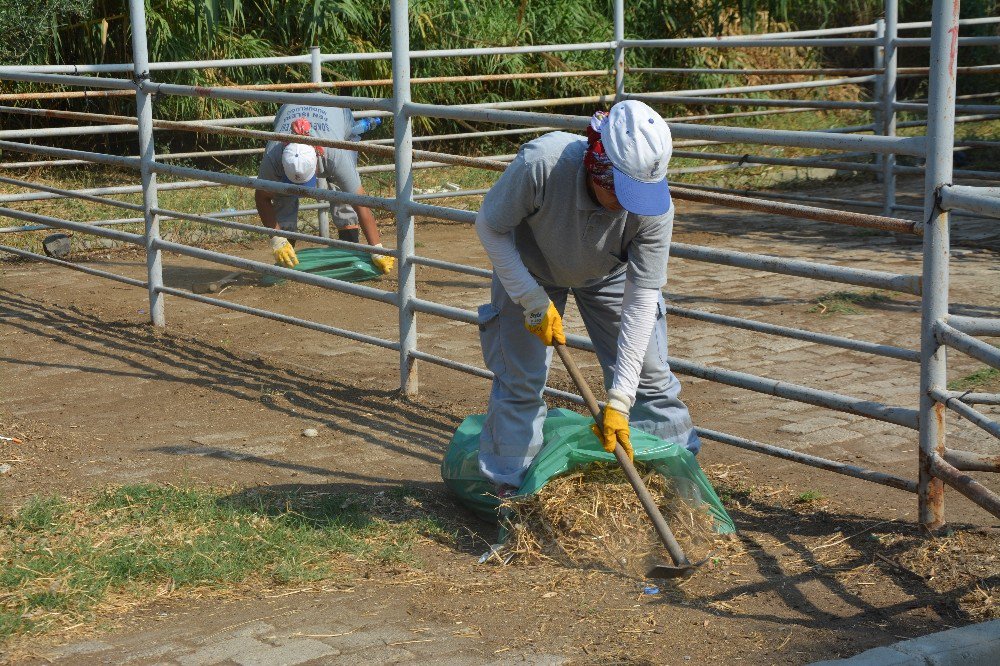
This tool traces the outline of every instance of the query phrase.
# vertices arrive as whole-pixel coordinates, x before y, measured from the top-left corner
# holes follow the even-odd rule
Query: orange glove
[[[601,442],[604,449],[609,453],[614,453],[616,445],[620,443],[630,460],[634,460],[634,454],[630,439],[630,432],[628,412],[631,400],[622,392],[612,388],[609,392],[609,399],[602,415],[602,427],[598,428],[597,424],[592,425],[592,430]]]

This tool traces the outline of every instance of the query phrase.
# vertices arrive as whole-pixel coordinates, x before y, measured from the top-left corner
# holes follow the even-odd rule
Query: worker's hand
[[[279,236],[276,236],[271,238],[271,244],[273,253],[276,263],[287,268],[294,268],[299,262],[294,249],[287,239]]]
[[[374,265],[384,274],[388,274],[393,270],[395,262],[395,258],[391,256],[376,254],[372,254],[372,260]],[[373,247],[382,247],[384,246],[380,243]]]
[[[565,344],[566,340],[563,329],[562,319],[554,304],[549,300],[545,308],[526,311],[525,318],[525,327],[540,339],[545,345],[550,346],[556,344]]]
[[[631,402],[623,392],[612,389],[609,392],[609,399],[602,415],[602,427],[598,428],[597,423],[591,428],[601,442],[604,449],[609,453],[614,453],[616,444],[620,443],[631,461],[635,458],[631,444],[628,412]]]

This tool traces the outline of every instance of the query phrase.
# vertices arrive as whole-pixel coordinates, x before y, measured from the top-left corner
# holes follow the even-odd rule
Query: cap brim
[[[635,214],[647,216],[656,216],[664,214],[671,208],[671,198],[666,178],[658,182],[649,183],[636,180],[613,166],[613,177],[616,197],[624,209]]]
[[[290,184],[313,188],[317,187],[317,183],[318,179],[316,175],[313,175],[308,181],[301,183],[297,183],[288,178],[287,175],[283,179]]]

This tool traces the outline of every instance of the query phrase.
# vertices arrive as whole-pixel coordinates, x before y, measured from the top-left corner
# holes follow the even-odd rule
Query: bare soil
[[[144,481],[253,489],[351,492],[364,496],[402,485],[417,489],[425,509],[455,527],[454,541],[424,543],[414,567],[361,566],[348,572],[351,587],[308,586],[292,593],[243,589],[227,602],[199,600],[175,591],[109,619],[16,648],[20,659],[75,658],[59,644],[98,636],[117,663],[154,663],[165,655],[142,657],[136,645],[165,640],[165,634],[192,636],[263,618],[289,635],[305,622],[353,625],[383,621],[410,631],[430,626],[436,643],[473,664],[556,655],[577,663],[800,663],[842,655],[995,615],[999,577],[995,520],[951,491],[946,500],[955,535],[928,540],[915,527],[915,498],[905,493],[708,442],[699,459],[714,480],[741,532],[712,562],[687,582],[666,584],[659,595],[642,595],[641,582],[613,571],[476,564],[497,531],[454,504],[443,488],[438,468],[451,434],[466,415],[485,411],[488,383],[444,368],[420,364],[420,396],[407,400],[398,395],[398,357],[391,351],[170,297],[165,331],[149,326],[145,291],[54,267],[9,260],[0,264],[0,425],[24,443],[2,443],[0,462],[12,465],[0,478],[0,507],[13,508],[35,493],[72,495],[105,485]],[[912,477],[916,471],[916,436],[910,431],[811,408],[681,376],[698,424]],[[855,316],[826,317],[811,311],[817,297],[840,286],[672,260],[669,289],[676,304],[914,347],[916,299],[898,293]],[[673,317],[671,351],[679,358],[750,371],[839,391],[915,405],[915,366],[839,351],[810,356],[812,347],[753,346],[749,334]],[[918,273],[920,249],[912,240],[684,205],[674,241]],[[389,306],[297,284],[265,288],[249,274],[218,297],[393,339],[398,314]],[[953,299],[959,311],[998,315],[997,229],[971,225],[953,276]],[[420,222],[418,253],[483,266],[487,263],[468,226]],[[481,366],[474,328],[421,315],[421,349]],[[467,308],[487,300],[486,280],[421,268],[418,277],[420,296]],[[224,276],[228,269],[168,255],[163,272],[168,285],[182,288]],[[88,265],[143,278],[143,256],[119,250],[86,257]],[[270,255],[263,242],[250,248],[234,245],[217,248],[264,261]],[[568,376],[554,368],[552,384],[569,389]],[[954,356],[959,376],[979,366]],[[586,373],[599,383],[596,364],[587,358]],[[385,277],[374,285],[393,291],[395,280]],[[301,436],[304,428],[319,429],[315,439]]]

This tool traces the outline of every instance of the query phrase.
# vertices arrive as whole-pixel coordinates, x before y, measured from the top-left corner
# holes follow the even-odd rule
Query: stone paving
[[[509,650],[494,655],[494,651],[482,649],[477,632],[459,625],[447,626],[412,619],[401,608],[382,604],[364,605],[365,599],[353,599],[351,594],[309,595],[308,601],[298,602],[293,598],[260,599],[251,604],[236,602],[213,604],[197,602],[149,617],[110,636],[74,642],[45,652],[44,658],[26,658],[23,663],[84,664],[147,666],[295,666],[303,665],[356,666],[363,664],[425,664],[437,666],[513,666],[520,663],[535,666],[557,666],[568,662],[565,658],[550,654]],[[185,620],[196,613],[197,624]]]
[[[479,652],[451,626],[416,626],[389,606],[378,609],[378,619],[366,618],[362,607],[293,607],[285,616],[275,602],[260,603],[252,621],[235,625],[225,604],[206,626],[185,627],[181,617],[121,631],[97,641],[72,643],[45,657],[58,663],[271,664],[386,662],[411,663],[561,663],[558,657],[541,654],[507,655],[502,662]],[[377,472],[340,463],[335,442],[319,439],[304,447],[293,423],[352,419],[359,406],[333,400],[294,406],[257,424],[236,421],[208,432],[194,432],[182,415],[145,411],[154,432],[135,442],[135,457],[123,460],[117,451],[88,461],[97,482],[173,478],[163,454],[187,456],[186,475],[215,470],[220,460],[234,465],[264,463],[274,482],[316,482],[336,478],[365,484],[396,479],[434,480],[443,434],[415,424],[379,431],[374,423],[356,423],[349,436],[368,462],[411,456],[414,466]],[[913,297],[889,293],[885,301],[857,307],[859,314],[815,313],[817,298],[838,291],[869,293],[868,289],[672,258],[667,289],[671,304],[915,349],[918,344],[919,305]],[[822,456],[913,477],[916,463],[917,434],[901,427],[681,375],[697,424]],[[916,406],[918,365],[700,322],[670,317],[672,356],[710,366],[737,370],[911,408]],[[677,222],[675,241],[910,274],[920,272],[920,246],[912,239],[802,222],[789,222],[685,203]],[[47,337],[36,335],[22,351],[35,378],[49,372],[79,389],[74,395],[92,398],[96,414],[126,398],[135,410],[144,410],[156,382],[138,381],[164,377],[181,385],[207,372],[179,356],[164,355],[159,365],[126,346],[108,353],[108,343],[75,333],[87,329],[80,321],[48,325]],[[951,299],[955,313],[1000,316],[1000,228],[995,222],[967,221],[956,224]],[[388,387],[395,378],[395,357],[384,350],[285,326],[257,349],[291,368],[336,370],[337,359],[346,354],[371,365],[371,375],[358,378]],[[3,271],[6,289],[37,292],[42,299],[81,289],[104,293],[109,303],[121,303],[121,315],[136,318],[136,293],[91,279],[83,288],[77,276],[61,269],[20,265]],[[420,348],[466,363],[482,365],[474,327],[427,316],[419,317]],[[419,295],[471,310],[487,298],[486,280],[421,269]],[[456,243],[454,225],[421,224],[417,234],[427,255],[484,266],[486,261],[470,229],[461,230],[468,240]],[[169,317],[179,331],[217,341],[223,326],[247,320],[247,316],[171,299]],[[3,406],[19,414],[67,427],[66,402],[56,395],[40,397],[18,373]],[[432,396],[462,387],[468,401],[485,405],[486,383],[424,365],[422,389]],[[996,443],[970,425],[949,417],[949,446],[974,451],[996,451]],[[88,366],[65,367],[56,362],[67,344],[95,356]],[[960,354],[949,354],[949,379],[964,377],[982,366]],[[365,331],[393,338],[395,311],[386,307],[385,318],[365,322]],[[744,458],[780,477],[793,463],[749,455]],[[816,487],[834,490],[858,482],[816,471]],[[227,382],[217,367],[216,389],[229,398],[250,390]],[[900,516],[914,517],[915,500],[895,492]],[[330,323],[346,326],[352,319],[347,305],[341,313],[333,307]],[[571,332],[584,332],[572,308],[566,321]],[[245,289],[226,294],[235,300],[263,297]],[[983,520],[965,504],[955,519]],[[708,444],[705,457],[718,461],[722,444]],[[99,366],[102,385],[81,379]],[[348,298],[329,294],[328,304],[349,304]],[[594,371],[594,360],[578,353],[581,365]],[[120,268],[141,275],[141,261]],[[860,196],[872,195],[872,188],[850,186]],[[260,431],[264,423],[275,428],[273,435]],[[13,311],[9,322],[30,315]],[[5,340],[27,340],[9,331]],[[124,432],[117,421],[105,430]],[[376,436],[384,446],[365,444]],[[558,369],[553,379],[567,381]]]

